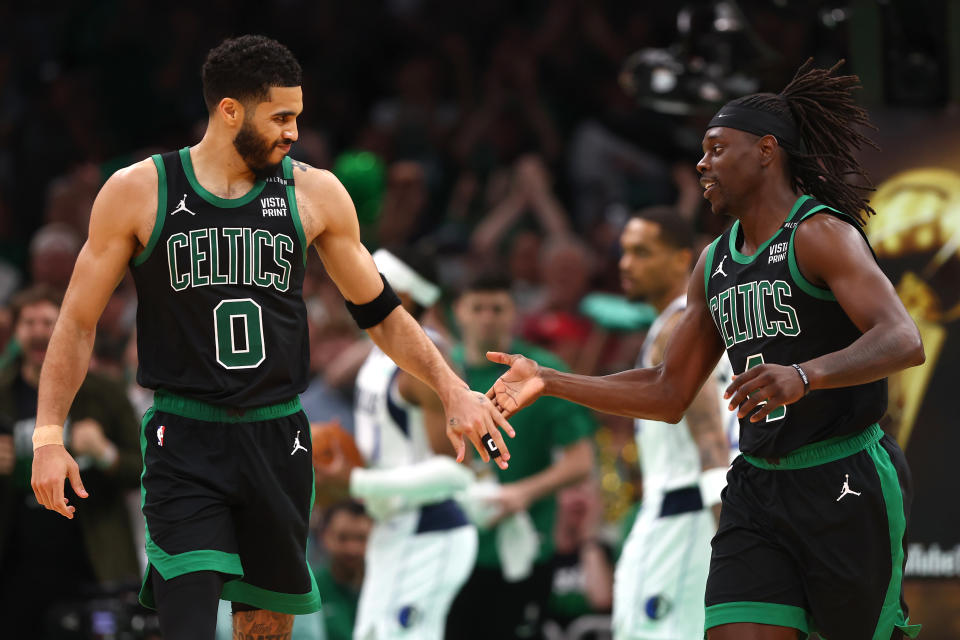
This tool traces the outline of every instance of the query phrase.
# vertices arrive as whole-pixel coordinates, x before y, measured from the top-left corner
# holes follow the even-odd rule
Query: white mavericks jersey
[[[395,638],[407,640],[442,640],[447,614],[454,598],[470,575],[476,557],[477,533],[453,499],[396,510],[376,522],[366,545],[365,572],[354,630],[354,640],[385,640]],[[368,467],[374,469],[389,469],[414,465],[434,457],[420,408],[405,401],[398,391],[397,378],[401,369],[382,351],[375,346],[357,374],[355,408],[355,439]],[[436,343],[440,337],[427,331]]]
[[[685,418],[676,424],[647,420],[636,420],[635,430],[643,481],[643,498],[641,507],[616,566],[614,585],[613,630],[615,640],[671,640],[703,637],[704,613],[704,594],[710,556],[710,540],[717,528],[712,511],[703,507],[698,483],[703,467]],[[681,296],[671,302],[650,328],[637,363],[638,367],[652,367],[651,351],[668,320],[686,307],[686,297]],[[725,420],[728,438],[735,443],[738,424],[735,414],[727,411],[721,394],[731,378],[729,365],[725,358],[704,385],[715,389]]]
[[[702,467],[697,447],[690,433],[685,416],[678,424],[639,419],[635,421],[635,436],[643,478],[644,502],[650,497],[678,488],[697,485]],[[731,446],[731,463],[738,453],[739,423],[734,412],[727,410],[727,403],[723,398],[723,392],[732,380],[732,370],[726,357],[722,358],[704,387],[715,386],[717,393],[717,400],[724,418],[724,429]],[[637,363],[637,367],[652,367],[651,350],[667,321],[676,313],[682,312],[686,305],[686,296],[681,296],[672,301],[651,326],[644,343]]]
[[[403,399],[398,390],[397,377],[401,370],[382,350],[375,346],[358,372],[356,383],[355,418],[355,438],[360,452],[364,457],[367,467],[375,469],[395,468],[423,461],[433,456],[423,421],[423,413],[421,409]]]

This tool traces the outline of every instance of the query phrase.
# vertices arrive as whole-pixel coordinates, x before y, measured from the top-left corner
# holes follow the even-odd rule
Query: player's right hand
[[[37,448],[34,452],[31,483],[37,501],[47,509],[56,511],[69,519],[73,518],[75,507],[68,505],[69,499],[64,496],[64,480],[68,478],[75,494],[82,498],[89,497],[81,481],[78,465],[62,444],[49,444]]]
[[[486,358],[493,362],[510,366],[510,369],[498,378],[486,394],[500,411],[504,417],[508,417],[535,401],[543,392],[545,385],[540,374],[541,370],[539,364],[535,361],[520,355],[497,352],[486,352]]]

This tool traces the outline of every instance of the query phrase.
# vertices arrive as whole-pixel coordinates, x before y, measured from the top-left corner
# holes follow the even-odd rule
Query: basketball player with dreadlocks
[[[877,425],[887,406],[886,375],[923,362],[924,353],[918,330],[875,260],[861,227],[872,212],[859,187],[846,183],[845,176],[867,177],[853,154],[868,141],[856,128],[870,123],[851,96],[859,78],[835,75],[838,66],[817,70],[808,61],[780,94],[754,94],[727,103],[711,120],[703,138],[703,156],[697,167],[713,212],[734,217],[734,225],[703,252],[688,286],[688,305],[659,366],[602,377],[575,376],[547,369],[524,357],[490,352],[489,359],[512,366],[487,393],[508,417],[542,395],[559,396],[602,411],[677,423],[725,349],[736,376],[724,395],[741,422],[741,452],[728,474],[706,591],[706,627],[709,640],[787,640],[816,630],[825,638],[850,640],[916,637],[920,626],[909,624],[901,587],[905,555],[905,530],[911,503],[911,481],[903,452]]]

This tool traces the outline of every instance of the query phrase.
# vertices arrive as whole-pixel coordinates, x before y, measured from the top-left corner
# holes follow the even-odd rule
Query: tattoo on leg
[[[292,631],[294,616],[260,609],[252,611],[241,611],[233,614],[233,640],[290,640]]]

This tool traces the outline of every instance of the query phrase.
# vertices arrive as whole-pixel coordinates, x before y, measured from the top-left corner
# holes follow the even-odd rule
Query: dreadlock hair
[[[779,94],[757,93],[733,100],[728,104],[745,106],[772,113],[787,120],[796,126],[801,138],[801,148],[784,145],[793,187],[853,217],[862,225],[866,224],[867,217],[876,213],[864,195],[874,189],[873,184],[854,154],[865,145],[880,148],[859,131],[857,126],[865,126],[875,130],[866,111],[854,102],[852,91],[861,87],[859,77],[855,75],[833,76],[834,72],[844,63],[843,58],[828,69],[813,68],[813,59],[809,58],[798,70],[792,80]],[[854,184],[847,181],[846,176],[856,176],[864,183]]]

